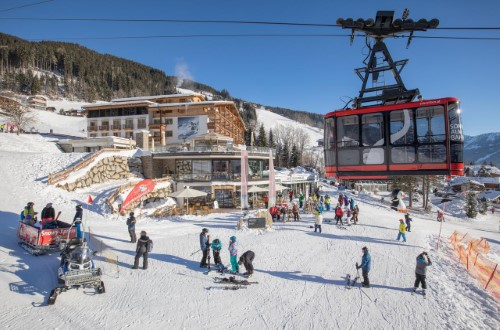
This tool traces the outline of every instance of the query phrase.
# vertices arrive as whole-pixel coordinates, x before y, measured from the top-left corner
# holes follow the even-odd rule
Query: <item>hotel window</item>
[[[171,118],[165,118],[165,124],[168,125],[172,125],[173,123],[173,119]]]
[[[171,131],[165,131],[165,137],[172,137],[173,136],[173,132]]]

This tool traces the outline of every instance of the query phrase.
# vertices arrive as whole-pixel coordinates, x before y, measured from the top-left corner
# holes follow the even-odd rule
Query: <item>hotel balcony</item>
[[[158,124],[154,123],[156,124],[150,124],[149,127],[150,130],[160,130],[162,126],[164,129],[165,125],[163,124]]]
[[[127,125],[123,125],[123,129],[126,130],[133,130],[134,128],[134,126],[133,125],[129,125],[125,124]]]
[[[97,126],[88,126],[87,128],[87,132],[96,132],[97,130]]]
[[[137,129],[146,129],[147,127],[148,126],[144,123],[138,123],[137,125]]]
[[[122,125],[112,125],[111,128],[111,130],[116,131],[120,131],[122,129]]]
[[[101,125],[98,130],[101,131],[109,131],[109,128],[111,128],[107,125]]]

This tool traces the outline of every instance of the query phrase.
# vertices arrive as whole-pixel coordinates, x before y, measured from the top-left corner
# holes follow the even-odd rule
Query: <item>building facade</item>
[[[181,145],[191,140],[193,137],[213,132],[232,138],[236,144],[244,143],[245,125],[233,101],[206,101],[204,95],[196,93],[178,94],[115,99],[107,103],[87,105],[83,107],[87,113],[88,137],[96,137],[111,136],[135,139],[138,132],[146,130],[150,133],[152,141],[158,146],[173,145]]]

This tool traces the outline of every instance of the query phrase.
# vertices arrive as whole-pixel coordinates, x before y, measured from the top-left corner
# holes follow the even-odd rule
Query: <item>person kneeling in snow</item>
[[[368,249],[366,246],[362,248],[363,254],[362,258],[361,265],[358,265],[358,263],[356,263],[356,269],[362,269],[363,282],[362,286],[368,288],[370,287],[369,276],[369,272],[371,268],[371,257],[368,251]]]
[[[242,265],[242,263],[245,267],[246,271],[247,272],[242,275],[247,275],[249,276],[253,274],[254,270],[253,264],[252,263],[255,257],[255,253],[253,251],[249,250],[242,254],[238,262],[238,265]]]
[[[220,256],[220,252],[222,248],[222,242],[218,239],[214,239],[212,243],[211,242],[211,247],[213,252],[214,262],[217,267],[220,268],[222,267],[222,264]]]
[[[427,252],[424,252],[417,256],[416,261],[416,271],[415,269],[416,277],[413,292],[416,292],[417,288],[418,288],[420,283],[421,283],[423,289],[422,294],[425,296],[427,287],[426,282],[426,270],[428,266],[432,265],[432,263],[429,257],[428,256]]]

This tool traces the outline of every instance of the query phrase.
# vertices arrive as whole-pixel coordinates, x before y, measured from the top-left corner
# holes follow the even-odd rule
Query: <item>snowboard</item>
[[[215,277],[214,280],[215,283],[225,284],[238,285],[243,285],[258,284],[258,282],[251,282],[245,279],[236,279],[235,276],[232,276],[228,278],[224,277],[223,278],[219,277]]]

